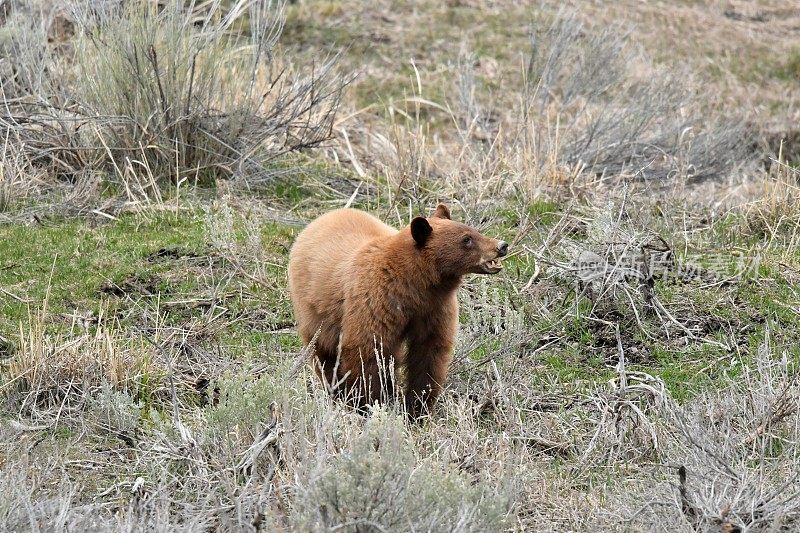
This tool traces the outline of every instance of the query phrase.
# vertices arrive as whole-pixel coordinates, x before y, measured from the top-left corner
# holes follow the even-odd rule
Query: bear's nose
[[[507,253],[508,249],[508,245],[509,244],[504,241],[499,241],[496,247],[496,251],[498,252],[499,256],[505,256]]]

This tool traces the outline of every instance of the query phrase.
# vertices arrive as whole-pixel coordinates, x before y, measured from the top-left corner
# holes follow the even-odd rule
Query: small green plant
[[[130,440],[139,429],[142,407],[127,392],[115,390],[109,382],[104,381],[100,384],[100,389],[90,402],[93,411],[98,423],[107,431],[113,434],[121,435]]]
[[[465,476],[437,465],[417,460],[414,447],[404,428],[404,420],[382,411],[373,413],[363,432],[348,449],[342,451],[336,459],[317,464],[309,473],[308,484],[301,489],[298,495],[299,524],[304,528],[315,530],[334,528],[348,531],[399,530],[424,531],[495,531],[502,527],[507,507],[501,496],[489,494],[478,485],[472,485]]]
[[[272,376],[264,376],[257,378],[240,374],[223,376],[215,385],[218,390],[218,403],[208,409],[207,416],[209,427],[224,434],[232,431],[257,433],[259,425],[270,419],[270,405],[274,402],[280,402],[285,396],[287,390],[276,383]]]

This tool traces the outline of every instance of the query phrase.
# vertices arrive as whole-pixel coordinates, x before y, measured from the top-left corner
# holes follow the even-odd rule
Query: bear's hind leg
[[[339,370],[339,374],[345,382],[347,399],[354,406],[361,409],[376,402],[385,403],[394,397],[394,369],[391,363],[398,343],[389,343],[383,342],[376,346],[374,340],[370,342],[350,344],[346,342],[342,345]]]
[[[316,329],[305,325],[298,328],[301,339],[306,347],[313,342],[314,346],[314,358],[311,363],[317,376],[323,383],[326,389],[335,395],[338,391],[337,384],[341,389],[340,375],[337,371],[338,367],[338,355],[339,331],[333,328],[327,328],[322,325]],[[315,320],[312,324],[321,324],[322,320]]]
[[[317,375],[323,383],[329,392],[336,393],[339,380],[337,370],[337,357],[335,351],[327,350],[321,347],[317,347],[315,351],[316,359],[314,363],[315,370]]]

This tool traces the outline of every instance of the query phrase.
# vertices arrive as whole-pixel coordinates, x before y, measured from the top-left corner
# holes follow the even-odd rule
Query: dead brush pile
[[[747,342],[748,332],[754,331],[751,321],[764,322],[770,313],[743,306],[740,315],[732,315],[723,309],[727,305],[734,306],[748,293],[760,286],[779,287],[774,279],[761,279],[764,244],[749,242],[733,247],[721,247],[709,221],[709,216],[721,220],[734,216],[733,211],[714,215],[706,213],[665,215],[657,205],[653,207],[637,193],[631,197],[626,190],[621,197],[601,202],[570,202],[563,215],[536,244],[524,244],[521,253],[530,255],[538,265],[533,275],[521,290],[537,303],[534,313],[551,328],[563,329],[576,322],[585,323],[595,337],[595,346],[608,358],[613,358],[620,344],[632,353],[636,362],[647,362],[640,358],[656,342],[679,352],[687,346],[703,346],[721,353],[734,353]]]
[[[769,337],[759,349],[754,365],[745,368],[741,376],[683,406],[668,403],[661,422],[667,433],[659,453],[663,465],[671,465],[665,476],[654,476],[652,484],[637,495],[638,505],[629,517],[631,526],[647,528],[662,521],[682,524],[685,530],[704,530],[718,528],[729,531],[794,530],[800,522],[800,474],[795,467],[800,453],[800,382],[796,364],[790,363],[784,350],[776,350]]]

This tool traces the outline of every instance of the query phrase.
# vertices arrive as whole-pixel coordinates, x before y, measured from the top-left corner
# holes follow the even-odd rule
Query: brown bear
[[[507,254],[508,243],[484,236],[474,228],[451,220],[448,208],[440,203],[431,218],[415,217],[409,226],[399,231],[364,212],[354,209],[342,209],[330,212],[314,220],[300,233],[291,249],[288,269],[290,293],[301,339],[307,346],[316,335],[315,349],[318,375],[332,391],[361,407],[393,396],[393,377],[404,367],[406,405],[411,416],[418,416],[432,405],[442,389],[451,360],[458,319],[457,291],[466,273],[493,274],[503,269],[498,258]]]

